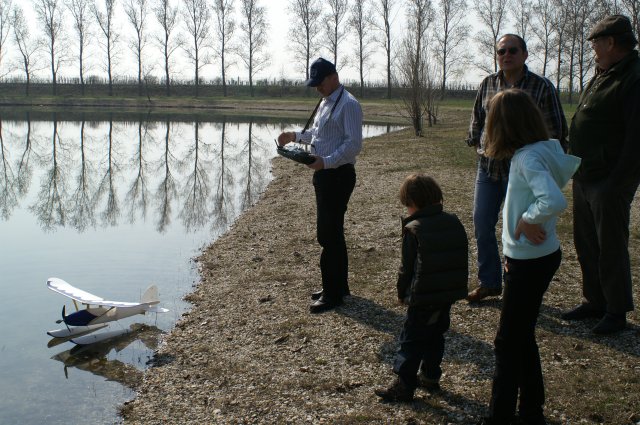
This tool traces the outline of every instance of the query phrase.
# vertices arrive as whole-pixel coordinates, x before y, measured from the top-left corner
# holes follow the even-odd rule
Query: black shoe
[[[342,299],[336,299],[327,297],[323,294],[320,298],[310,305],[310,312],[315,314],[324,312],[332,309],[342,304]]]
[[[626,316],[623,314],[621,315],[609,313],[606,313],[602,319],[598,323],[595,327],[591,329],[591,333],[602,335],[606,335],[616,333],[621,331],[626,328]]]
[[[561,315],[561,319],[569,321],[577,320],[581,320],[589,318],[602,318],[606,312],[593,307],[587,303],[583,303],[571,310]]]
[[[432,379],[428,378],[423,374],[419,372],[417,382],[418,387],[425,389],[428,393],[436,393],[442,390],[437,379]]]
[[[313,301],[320,299],[320,298],[323,294],[323,290],[318,290],[320,291],[313,292],[311,295],[311,300],[315,300]],[[350,290],[347,288],[346,292],[342,294],[344,295],[342,296],[350,296]]]
[[[408,388],[398,380],[390,387],[386,389],[377,389],[373,392],[384,401],[389,402],[413,402],[413,395],[414,391]]]

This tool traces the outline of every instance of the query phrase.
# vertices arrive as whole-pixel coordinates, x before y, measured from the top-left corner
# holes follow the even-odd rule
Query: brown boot
[[[502,294],[502,288],[487,288],[482,286],[481,285],[468,294],[467,298],[466,298],[468,302],[478,302],[483,299],[490,296],[498,296]]]
[[[413,401],[414,390],[409,389],[408,387],[403,384],[400,380],[396,380],[396,382],[390,387],[386,389],[376,389],[375,394],[380,397],[383,401],[390,402],[409,402]]]

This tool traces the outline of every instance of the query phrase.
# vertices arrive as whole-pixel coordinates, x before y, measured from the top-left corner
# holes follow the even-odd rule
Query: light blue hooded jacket
[[[517,150],[511,161],[509,180],[503,211],[503,231],[502,236],[503,254],[513,259],[531,259],[546,256],[559,249],[560,243],[556,233],[556,224],[558,216],[567,206],[562,190],[579,166],[580,158],[564,153],[558,140],[552,139],[527,145]],[[515,239],[515,230],[521,218],[529,224],[542,224],[546,233],[546,240],[538,245],[534,245],[522,233],[519,239]]]

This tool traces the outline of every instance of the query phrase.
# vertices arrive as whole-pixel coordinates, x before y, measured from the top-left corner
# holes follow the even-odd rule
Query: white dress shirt
[[[342,84],[337,89],[322,101],[319,107],[312,126],[304,134],[296,131],[296,142],[310,144],[314,149],[313,153],[323,158],[324,168],[335,168],[348,163],[355,164],[356,158],[362,147],[362,110],[359,103],[352,94],[345,90]]]

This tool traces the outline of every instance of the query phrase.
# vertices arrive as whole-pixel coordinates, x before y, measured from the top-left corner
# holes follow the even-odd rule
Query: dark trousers
[[[622,314],[633,309],[632,284],[628,247],[629,237],[630,207],[638,185],[633,183],[627,187],[608,188],[604,181],[589,183],[573,180],[573,201],[574,243],[582,272],[583,286],[583,294],[587,302],[597,309],[617,314]]]
[[[350,196],[355,186],[356,177],[354,165],[347,164],[334,169],[325,169],[314,172],[313,183],[315,189],[317,212],[317,239],[322,249],[320,264],[322,279],[322,287],[325,296],[336,299],[342,298],[343,294],[348,293],[348,259],[347,248],[344,233],[344,218]]]
[[[545,397],[542,370],[538,348],[535,337],[535,329],[543,296],[554,274],[559,267],[561,260],[561,250],[537,259],[515,260],[507,257],[505,263],[505,283],[502,308],[499,325],[495,341],[496,364],[492,387],[492,395],[490,405],[490,414],[497,424],[508,424],[514,416],[519,393],[520,394],[519,413],[523,419],[529,418],[534,419],[542,416]]]
[[[407,311],[407,316],[400,337],[400,348],[397,354],[393,369],[403,384],[412,391],[417,385],[417,374],[419,369],[430,380],[438,381],[442,375],[441,364],[444,354],[445,342],[444,333],[450,328],[450,314],[451,304],[442,306],[427,308],[410,306]]]

